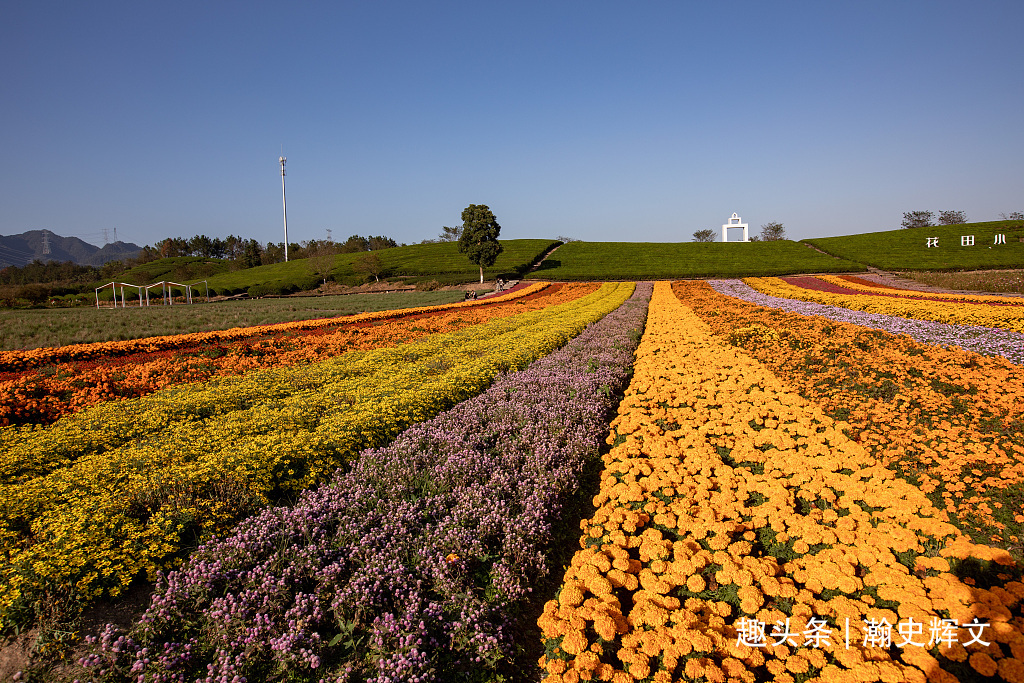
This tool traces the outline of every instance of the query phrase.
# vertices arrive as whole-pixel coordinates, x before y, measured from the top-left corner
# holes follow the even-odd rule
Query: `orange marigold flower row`
[[[796,394],[761,364],[712,334],[707,326],[673,295],[667,283],[657,284],[646,330],[637,353],[634,378],[614,421],[594,515],[582,523],[581,549],[574,556],[556,600],[549,601],[539,622],[545,640],[547,681],[602,680],[787,680],[818,676],[823,680],[939,680],[945,663],[968,661],[975,671],[1012,671],[1024,658],[1021,570],[1005,551],[971,543],[920,491],[878,463],[821,410]],[[804,642],[806,632],[820,624],[943,623],[967,624],[976,618],[988,623],[987,645],[959,643],[897,649],[856,640],[847,647],[834,634],[832,643],[817,648]],[[748,622],[781,626],[801,636],[753,646],[741,642],[739,625]],[[959,577],[967,565],[983,569],[987,578],[972,585]]]

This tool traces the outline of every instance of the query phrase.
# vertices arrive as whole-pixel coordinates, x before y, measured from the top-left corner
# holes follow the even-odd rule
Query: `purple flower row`
[[[269,509],[239,525],[230,537],[205,544],[183,567],[161,579],[148,611],[128,633],[108,626],[99,639],[97,651],[81,660],[101,680],[230,682],[268,680],[430,681],[491,668],[511,652],[514,614],[535,580],[547,573],[546,554],[552,543],[552,529],[586,462],[598,453],[613,409],[614,395],[626,387],[652,287],[641,283],[631,299],[562,348],[520,372],[499,378],[488,391],[423,424],[407,429],[391,446],[364,451],[349,471],[339,471],[329,484],[303,494],[295,506]]]
[[[984,355],[998,355],[1016,364],[1024,364],[1024,335],[1010,330],[980,326],[957,325],[871,313],[816,303],[770,296],[757,291],[739,280],[713,280],[708,283],[719,293],[758,305],[810,316],[817,316],[881,330],[898,335],[906,335],[921,343],[948,346],[959,346],[967,350]]]

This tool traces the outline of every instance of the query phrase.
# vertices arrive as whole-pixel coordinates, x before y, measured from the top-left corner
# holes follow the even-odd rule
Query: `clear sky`
[[[286,155],[289,241],[383,234],[407,244],[437,236],[443,225],[456,225],[467,204],[489,204],[508,238],[565,236],[594,241],[689,241],[695,229],[719,227],[736,211],[756,234],[761,224],[780,220],[792,239],[894,229],[909,210],[965,210],[969,220],[996,220],[1000,212],[1024,211],[1024,3],[1020,0],[639,1],[592,0],[289,2],[238,1],[86,2],[1,0],[0,5],[0,120],[5,158],[0,170],[0,235],[44,228],[102,245],[103,234],[142,245],[170,236],[238,234],[265,242],[283,240],[279,162],[282,144]]]

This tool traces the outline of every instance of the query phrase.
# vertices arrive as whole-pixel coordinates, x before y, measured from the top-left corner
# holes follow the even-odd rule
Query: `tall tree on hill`
[[[934,214],[930,211],[912,211],[903,213],[903,220],[901,224],[902,228],[907,228],[928,227],[933,225]]]
[[[458,246],[458,252],[466,254],[471,262],[478,265],[480,270],[480,283],[484,282],[484,268],[492,266],[504,249],[498,240],[500,226],[488,206],[471,204],[462,213],[463,227]]]
[[[785,229],[783,224],[775,221],[761,226],[761,230],[760,241],[776,241],[785,240]]]
[[[353,260],[351,266],[354,272],[365,276],[372,275],[378,283],[384,268],[383,262],[379,255],[371,251],[361,255]]]
[[[938,215],[938,221],[939,225],[954,225],[963,224],[967,222],[965,211],[949,210],[946,211],[940,211]]]
[[[369,236],[367,239],[367,246],[370,251],[374,251],[384,249],[397,247],[398,245],[395,240],[386,236]]]
[[[438,242],[456,242],[460,239],[462,231],[462,226],[448,227],[450,226],[443,226],[442,232],[437,239]]]

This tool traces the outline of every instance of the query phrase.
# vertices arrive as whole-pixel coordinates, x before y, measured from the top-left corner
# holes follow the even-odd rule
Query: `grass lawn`
[[[362,312],[444,304],[464,300],[464,291],[438,291],[428,292],[373,293],[334,296],[225,301],[188,305],[112,308],[98,309],[94,307],[17,310],[0,310],[0,350],[24,349],[195,332],[353,314]]]
[[[529,276],[538,279],[567,280],[650,280],[658,279],[736,277],[826,272],[854,272],[866,270],[861,265],[822,254],[803,244],[787,240],[770,242],[730,243],[644,243],[612,242],[571,242],[561,246]]]
[[[892,271],[921,270],[974,270],[1024,267],[1024,224],[1020,221],[995,221],[946,226],[904,229],[847,236],[809,239],[803,241],[838,257]],[[961,246],[961,237],[974,235],[974,246]],[[927,247],[927,238],[938,237],[938,247]],[[995,235],[1005,235],[1005,244],[995,244]]]

